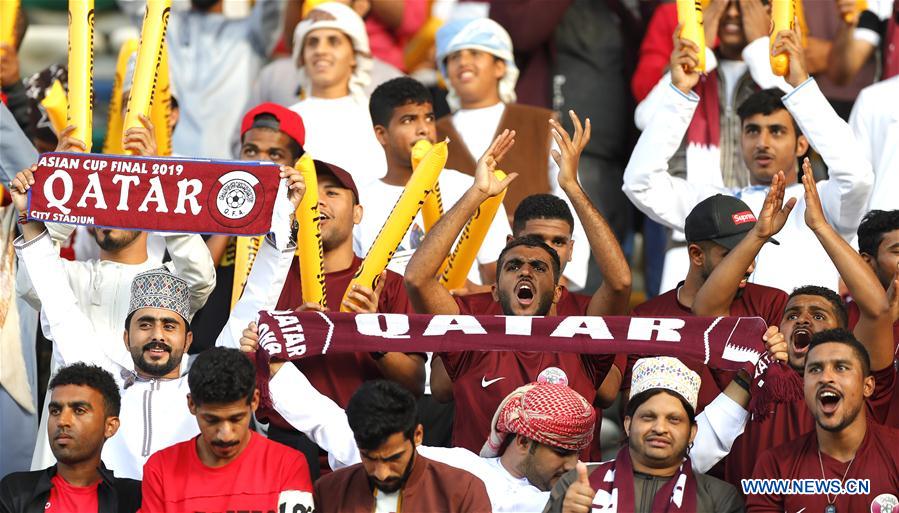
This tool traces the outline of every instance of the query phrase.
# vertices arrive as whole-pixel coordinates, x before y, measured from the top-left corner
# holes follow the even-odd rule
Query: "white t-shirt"
[[[386,161],[383,149],[376,139],[368,108],[355,102],[352,97],[348,96],[336,99],[326,99],[309,97],[289,107],[302,117],[305,128],[305,140],[304,149],[315,159],[334,164],[344,169],[352,175],[358,189],[370,181],[379,179],[386,174]]]
[[[505,109],[505,104],[500,102],[492,106],[478,109],[460,109],[453,114],[453,124],[472,156],[477,160],[487,149],[494,139],[496,131]]]
[[[375,490],[375,513],[395,513],[400,510],[398,508],[400,494],[399,491],[392,493],[384,493],[379,490]]]
[[[404,187],[389,185],[379,179],[360,189],[360,203],[363,207],[362,222],[354,228],[354,249],[357,255],[363,258],[373,243],[404,189]],[[501,204],[477,255],[476,262],[480,264],[487,264],[495,262],[506,243],[507,236],[512,235],[505,209]],[[422,217],[419,211],[387,267],[402,276],[410,259],[423,240],[425,233]],[[443,169],[438,180],[444,212],[449,210],[473,184],[472,177],[451,169]],[[474,284],[481,284],[478,266],[473,264],[467,276]]]

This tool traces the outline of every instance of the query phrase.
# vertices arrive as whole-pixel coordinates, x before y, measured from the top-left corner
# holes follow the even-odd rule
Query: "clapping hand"
[[[498,164],[515,142],[515,130],[511,131],[506,129],[496,138],[480,159],[477,164],[474,187],[479,191],[489,197],[496,196],[506,189],[508,186],[518,175],[517,173],[510,173],[504,179],[500,180],[493,174]]]
[[[591,133],[591,123],[588,117],[583,126],[574,110],[569,110],[568,114],[572,121],[574,128],[574,135],[573,139],[556,119],[550,119],[551,135],[561,151],[552,150],[552,156],[560,170],[558,177],[560,187],[564,190],[568,187],[578,184],[578,172],[579,158],[590,139]]]

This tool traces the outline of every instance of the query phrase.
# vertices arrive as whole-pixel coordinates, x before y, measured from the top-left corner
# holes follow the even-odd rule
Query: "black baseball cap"
[[[733,196],[718,194],[705,199],[697,204],[686,218],[685,227],[685,233],[687,242],[712,241],[729,249],[733,249],[755,225],[757,220],[749,206],[739,199]],[[775,244],[780,244],[771,237],[769,241]]]

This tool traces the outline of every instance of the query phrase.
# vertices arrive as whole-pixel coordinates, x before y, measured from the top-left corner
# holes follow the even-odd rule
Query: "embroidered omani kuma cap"
[[[161,267],[139,273],[133,280],[131,288],[131,296],[128,313],[129,315],[139,309],[144,308],[156,308],[170,310],[180,315],[187,322],[191,320],[189,286],[187,282],[164,268]]]
[[[633,365],[631,390],[629,399],[644,391],[656,388],[663,388],[674,392],[681,396],[695,410],[697,406],[697,401],[701,380],[699,375],[690,369],[678,359],[671,357],[653,357],[640,359]]]

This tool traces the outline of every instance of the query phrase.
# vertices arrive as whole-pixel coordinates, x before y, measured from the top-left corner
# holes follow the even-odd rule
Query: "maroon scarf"
[[[757,318],[719,317],[648,318],[571,316],[537,317],[398,314],[359,314],[331,312],[262,311],[258,320],[260,349],[257,353],[257,379],[264,405],[268,405],[269,359],[292,360],[318,355],[353,352],[390,352],[521,351],[608,354],[626,353],[670,356],[724,370],[746,369],[760,388],[753,395],[753,402],[765,401],[752,409],[759,412],[767,410],[767,403],[797,399],[794,387],[781,385],[786,366],[772,364],[761,337],[767,328],[764,320]]]
[[[214,233],[251,236],[267,234],[271,229],[273,211],[279,188],[278,166],[272,163],[191,159],[137,157],[113,155],[54,152],[41,155],[34,175],[35,183],[29,191],[28,218],[33,220],[165,232]]]
[[[687,142],[704,147],[720,147],[720,107],[718,95],[718,88],[717,69],[708,74],[702,75],[698,83],[694,88],[694,92],[701,98],[687,131]]]
[[[618,453],[615,460],[602,463],[589,476],[590,486],[597,492],[592,505],[592,511],[605,513],[624,512],[631,512],[636,510],[633,468],[628,447],[624,446]],[[652,513],[682,512],[689,513],[697,511],[697,485],[690,461],[688,457],[681,465],[677,472],[654,496],[652,506]]]

